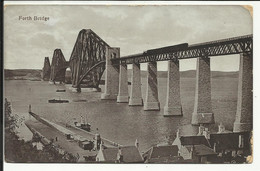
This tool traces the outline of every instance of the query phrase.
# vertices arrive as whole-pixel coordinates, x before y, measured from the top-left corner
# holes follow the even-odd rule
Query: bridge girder
[[[103,65],[105,61],[106,57],[106,47],[110,46],[105,42],[96,34],[91,30],[89,29],[84,29],[79,32],[79,33],[75,44],[70,58],[70,66],[72,74],[72,86],[76,88],[78,88],[81,84],[85,84],[88,87],[93,87],[97,88],[99,86],[100,80],[105,69],[105,65]]]
[[[165,61],[177,59],[185,59],[201,57],[206,56],[214,56],[227,55],[243,53],[248,53],[252,52],[253,48],[253,35],[248,35],[246,36],[237,37],[226,39],[220,40],[187,46],[185,46],[189,44],[182,44],[174,46],[167,47],[149,50],[143,53],[128,56],[115,59],[111,59],[113,65],[126,64],[139,63],[143,63],[159,61]]]

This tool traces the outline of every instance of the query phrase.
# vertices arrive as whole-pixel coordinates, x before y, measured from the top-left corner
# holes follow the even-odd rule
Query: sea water
[[[101,136],[123,145],[134,145],[137,138],[140,148],[142,152],[159,143],[164,143],[169,140],[173,142],[177,129],[180,129],[180,135],[193,135],[198,133],[198,126],[191,126],[191,117],[194,107],[195,85],[195,78],[181,78],[181,99],[183,110],[183,116],[171,117],[163,117],[163,109],[166,100],[167,78],[158,78],[158,84],[159,98],[161,109],[160,111],[144,111],[142,106],[130,106],[126,103],[118,103],[114,100],[100,100],[101,94],[104,90],[104,86],[101,86],[102,92],[83,91],[79,93],[72,91],[68,85],[51,85],[46,81],[12,80],[5,81],[4,92],[7,99],[11,102],[14,113],[21,116],[26,116],[28,112],[28,106],[31,105],[33,112],[46,119],[61,125],[72,124],[75,120],[80,121],[81,116],[87,120],[91,125],[92,130],[96,131],[97,129]],[[216,124],[211,127],[211,131],[216,131],[217,126],[221,121],[226,127],[226,129],[232,130],[235,118],[237,98],[237,78],[231,78],[219,77],[212,80],[211,88],[212,90],[212,107],[215,118]],[[69,103],[48,103],[48,99],[66,99],[70,101]],[[145,99],[146,82],[146,78],[142,78],[142,95]],[[66,89],[66,92],[56,92],[57,89]],[[26,128],[19,131],[26,132]],[[23,133],[24,137],[28,133]]]

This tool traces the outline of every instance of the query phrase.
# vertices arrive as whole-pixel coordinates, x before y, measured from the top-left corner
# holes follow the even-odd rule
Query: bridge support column
[[[147,82],[146,97],[144,105],[144,110],[160,110],[160,104],[158,98],[158,91],[157,74],[157,63],[155,62],[150,62],[148,63],[147,76]]]
[[[131,91],[130,95],[129,104],[131,106],[142,106],[143,104],[142,94],[141,89],[141,77],[140,68],[140,64],[137,64],[133,63],[131,83]]]
[[[175,60],[173,61],[168,61],[168,74],[167,89],[167,93],[166,104],[164,108],[164,116],[179,116],[183,115],[182,110],[180,95],[180,79],[179,64],[179,60]]]
[[[120,68],[119,85],[119,90],[117,98],[117,102],[120,103],[128,103],[129,99],[128,90],[128,79],[127,70],[127,66],[126,64],[122,64],[121,66],[120,64]]]
[[[194,107],[194,111],[192,115],[192,125],[205,124],[215,123],[214,122],[214,116],[212,112],[211,95],[211,81],[210,62],[210,58],[206,56],[202,57],[197,58],[197,62],[196,81],[195,100]]]
[[[253,75],[252,71],[253,65],[252,53],[244,53],[240,55],[239,80],[238,85],[238,94],[237,105],[236,118],[234,124],[233,131],[236,132],[240,132],[251,131],[252,129],[253,106],[253,91],[252,93],[253,85]]]
[[[106,52],[106,63],[105,80],[105,90],[103,94],[101,94],[101,99],[108,100],[117,99],[117,96],[119,88],[119,70],[118,66],[112,66],[111,61],[110,59],[115,58],[119,58],[120,54],[120,49],[118,48],[113,48],[107,47]]]

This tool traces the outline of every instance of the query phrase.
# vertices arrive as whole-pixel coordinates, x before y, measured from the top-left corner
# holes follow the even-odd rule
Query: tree
[[[32,145],[32,143],[35,139],[25,142],[24,140],[20,140],[18,136],[15,131],[15,129],[19,127],[20,122],[22,122],[17,115],[13,115],[12,113],[10,101],[9,103],[7,99],[5,99],[5,160],[8,162],[23,162],[21,163],[30,162],[41,162],[45,163],[49,162],[76,162],[76,160],[74,156],[68,153],[67,154],[68,157],[63,157],[65,156],[58,153],[60,152],[55,151],[52,144],[50,144],[44,147],[43,150],[37,150],[37,148],[36,147]]]

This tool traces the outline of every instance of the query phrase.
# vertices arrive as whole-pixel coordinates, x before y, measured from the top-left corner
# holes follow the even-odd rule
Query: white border
[[[253,1],[4,1],[4,4],[13,5],[252,5],[250,4],[255,5],[259,4],[259,2]]]
[[[254,23],[253,21],[254,51],[254,63],[253,67],[254,75],[254,116],[253,121],[254,139],[253,164],[240,164],[234,165],[228,164],[211,164],[207,165],[191,164],[151,164],[127,164],[123,165],[107,164],[16,164],[4,163],[4,170],[7,171],[24,170],[29,171],[33,170],[42,171],[53,171],[51,170],[60,171],[68,171],[75,170],[79,171],[88,170],[92,171],[97,170],[111,170],[115,171],[120,170],[175,170],[180,170],[189,169],[193,171],[210,170],[234,170],[238,171],[243,170],[260,170],[260,150],[260,138],[258,137],[260,128],[258,121],[260,121],[260,117],[258,113],[260,105],[259,96],[260,78],[257,74],[260,67],[257,66],[260,62],[260,2],[250,1],[245,2],[237,1],[221,2],[215,1],[211,2],[205,1],[178,1],[174,2],[160,1],[149,1],[151,2],[143,1],[128,1],[126,2],[120,1],[56,1],[5,1],[3,5],[253,5],[253,15]]]

